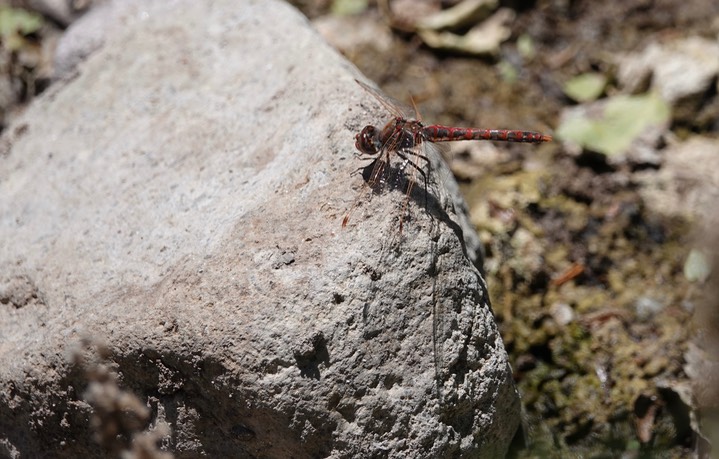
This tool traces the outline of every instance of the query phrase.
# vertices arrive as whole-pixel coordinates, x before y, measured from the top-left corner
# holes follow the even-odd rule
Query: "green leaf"
[[[26,11],[22,9],[0,6],[0,37],[4,46],[11,51],[19,50],[25,43],[23,36],[35,32],[41,28],[43,24],[41,16]]]
[[[43,23],[42,19],[39,15],[20,9],[3,6],[0,6],[0,34],[4,36],[13,33],[19,33],[26,35],[35,32],[40,29]]]
[[[701,251],[693,249],[690,252],[684,265],[684,274],[686,279],[692,282],[698,281],[703,283],[709,276],[711,272],[711,267],[706,255]]]
[[[502,80],[508,83],[515,83],[518,77],[518,72],[516,68],[512,64],[508,62],[503,60],[497,64],[497,68],[500,76]]]
[[[536,54],[536,50],[532,38],[527,34],[523,34],[518,37],[517,42],[517,48],[519,52],[524,58],[528,59],[532,59]]]
[[[606,78],[603,74],[597,73],[586,73],[575,77],[568,81],[564,86],[563,90],[566,95],[576,101],[581,102],[586,102],[596,100],[603,92],[607,82]]]
[[[563,140],[573,142],[585,148],[611,156],[621,153],[626,152],[634,140],[647,130],[668,122],[670,118],[670,109],[668,105],[659,95],[652,93],[642,95],[632,96],[619,95],[609,99],[596,102],[590,108],[580,107],[574,109],[565,117],[556,131],[557,137]]]
[[[368,5],[368,0],[334,0],[331,7],[331,13],[338,15],[353,15],[361,13],[367,9]]]

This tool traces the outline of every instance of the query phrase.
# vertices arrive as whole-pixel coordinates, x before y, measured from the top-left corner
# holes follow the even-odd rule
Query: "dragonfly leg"
[[[411,150],[406,150],[402,151],[398,150],[396,152],[398,156],[405,160],[405,163],[410,165],[418,171],[422,175],[425,187],[425,209],[429,208],[428,207],[428,199],[427,195],[428,191],[428,182],[427,175],[423,168],[421,167],[413,161],[409,159],[406,155],[411,155],[422,159],[427,162],[427,166],[429,169],[430,165],[429,159],[425,156],[415,152]]]
[[[373,160],[366,165],[358,168],[349,174],[353,176],[359,173],[363,173],[366,169],[370,167],[374,167],[375,163],[380,159],[377,157],[372,157],[368,158],[361,158],[359,159],[368,160]]]

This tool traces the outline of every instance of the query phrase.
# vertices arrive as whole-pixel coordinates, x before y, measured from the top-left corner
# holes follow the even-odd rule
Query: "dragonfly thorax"
[[[369,155],[375,155],[383,150],[400,150],[402,151],[414,148],[416,144],[424,139],[422,132],[423,126],[418,120],[407,120],[400,118],[396,118],[388,122],[384,128],[380,130],[376,126],[368,125],[363,128],[360,133],[355,136],[355,146],[361,153]]]

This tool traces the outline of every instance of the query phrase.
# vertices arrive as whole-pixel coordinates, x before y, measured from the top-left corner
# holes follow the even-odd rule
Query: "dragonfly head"
[[[381,148],[378,139],[378,129],[374,126],[368,125],[363,128],[360,133],[355,136],[355,146],[361,153],[369,155],[376,155]]]

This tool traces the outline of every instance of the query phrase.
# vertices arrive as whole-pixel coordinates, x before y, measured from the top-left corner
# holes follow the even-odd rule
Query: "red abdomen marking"
[[[532,143],[537,143],[548,142],[552,140],[551,136],[531,131],[511,130],[482,129],[468,128],[457,128],[439,125],[425,126],[422,130],[423,135],[428,141],[436,142],[466,140],[487,140]]]

